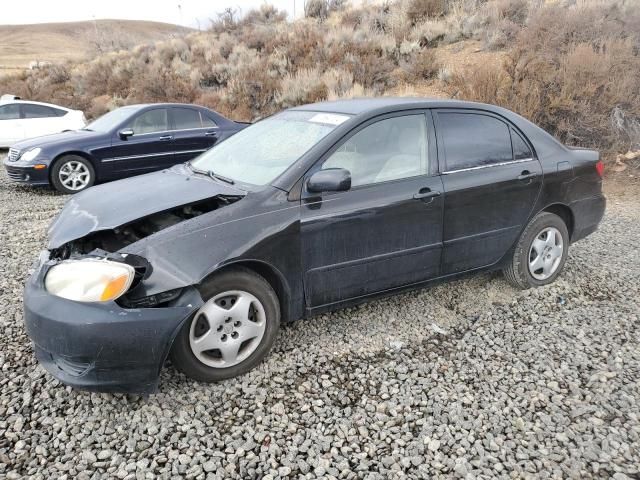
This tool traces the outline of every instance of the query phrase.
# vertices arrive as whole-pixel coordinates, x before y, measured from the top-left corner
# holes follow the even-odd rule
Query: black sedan
[[[503,108],[467,102],[385,98],[314,104],[290,109],[252,125],[191,162],[151,174],[95,187],[71,198],[50,228],[48,246],[25,289],[25,322],[38,359],[51,374],[69,385],[98,390],[150,392],[156,388],[159,372],[169,354],[178,368],[199,381],[215,381],[243,374],[261,361],[273,345],[280,324],[407,289],[481,270],[502,269],[508,281],[520,289],[552,283],[562,271],[570,245],[596,230],[606,206],[601,190],[602,164],[596,151],[565,147],[534,124]]]
[[[188,161],[246,126],[245,124],[232,121],[207,108],[184,104],[149,104],[121,107],[104,115],[82,129],[25,140],[13,145],[4,163],[9,178],[15,181],[36,185],[50,184],[63,193],[77,193],[95,184],[150,172]]]

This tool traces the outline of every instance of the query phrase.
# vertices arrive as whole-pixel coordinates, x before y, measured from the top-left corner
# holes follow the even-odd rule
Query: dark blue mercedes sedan
[[[71,131],[24,140],[12,146],[4,164],[10,179],[19,182],[37,185],[50,184],[63,193],[76,193],[96,184],[150,172],[188,161],[242,129],[246,124],[232,121],[209,109],[200,106],[185,104],[147,104],[121,107],[104,115],[80,130]]]

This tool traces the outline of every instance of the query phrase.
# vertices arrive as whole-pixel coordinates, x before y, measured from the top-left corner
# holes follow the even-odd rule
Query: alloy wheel
[[[245,291],[228,291],[219,294],[210,299],[199,309],[192,321],[189,334],[189,342],[191,350],[198,360],[208,366],[215,368],[226,368],[240,363],[249,357],[258,347],[264,335],[266,326],[266,315],[264,307],[255,296]]]
[[[87,187],[91,179],[91,175],[86,165],[79,161],[72,160],[65,163],[60,169],[58,175],[63,186],[72,191],[78,191]]]
[[[558,229],[554,227],[546,227],[535,237],[530,247],[529,254],[529,271],[534,278],[538,280],[545,280],[551,277],[557,270],[562,260],[563,252],[563,239],[562,235]]]

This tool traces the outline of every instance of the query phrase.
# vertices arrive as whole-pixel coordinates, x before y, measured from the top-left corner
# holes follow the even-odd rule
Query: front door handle
[[[437,197],[441,195],[441,192],[437,191],[432,191],[428,188],[424,188],[419,190],[419,192],[414,194],[412,198],[417,199],[424,200],[422,201],[428,200],[427,204],[428,203],[430,202],[434,199],[433,198]]]
[[[171,135],[165,135],[158,138],[162,141],[169,141],[173,139],[173,136]]]
[[[535,178],[538,174],[535,172],[530,172],[527,170],[525,170],[521,172],[521,174],[516,178],[521,181],[528,180]]]

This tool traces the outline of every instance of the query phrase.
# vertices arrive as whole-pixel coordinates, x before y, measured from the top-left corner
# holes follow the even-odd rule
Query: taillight
[[[596,168],[596,170],[599,176],[602,177],[604,172],[604,164],[601,160],[597,162],[595,166]]]

